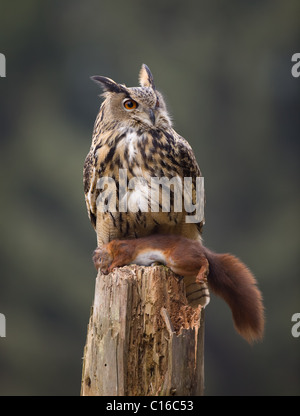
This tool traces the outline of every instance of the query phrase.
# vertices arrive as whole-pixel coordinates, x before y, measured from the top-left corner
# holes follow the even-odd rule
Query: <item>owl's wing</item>
[[[190,217],[188,222],[194,222],[197,229],[200,234],[204,223],[204,185],[202,175],[193,151],[190,145],[184,138],[179,135],[171,127],[166,129],[152,130],[143,135],[147,138],[140,142],[140,154],[136,157],[135,162],[145,166],[147,171],[152,176],[161,178],[165,177],[169,179],[176,177],[181,179],[183,186],[186,191],[183,196],[184,198],[184,208],[188,206],[192,209],[200,202],[202,209],[194,211],[189,210],[185,210],[186,214]],[[184,186],[184,178],[190,178],[190,186]],[[199,219],[194,215],[200,213]],[[196,178],[202,178],[199,180]]]
[[[188,142],[181,136],[177,135],[175,138],[177,146],[177,150],[176,155],[178,161],[182,167],[184,177],[190,177],[194,178],[198,177],[202,177],[201,172],[192,148]]]
[[[99,134],[98,127],[98,118],[96,119],[91,148],[85,160],[83,171],[83,179],[85,199],[89,218],[94,228],[96,229],[97,207],[97,199],[100,193],[100,190],[98,186],[98,181],[103,177],[113,177],[114,172],[113,165],[117,165],[114,167],[118,169],[118,164],[113,160],[113,156],[119,136],[120,136],[118,132],[113,132],[109,130],[107,132]]]
[[[87,156],[85,160],[83,171],[83,180],[85,199],[86,204],[89,218],[94,228],[96,228],[96,217],[97,213],[96,202],[96,185],[97,183],[95,161],[94,153],[91,149]]]
[[[200,234],[202,232],[202,228],[205,222],[204,215],[205,194],[204,193],[204,179],[201,172],[194,153],[192,148],[188,142],[183,137],[179,135],[175,132],[174,138],[176,142],[174,155],[175,159],[181,168],[181,173],[183,178],[191,178],[192,190],[191,194],[187,192],[184,196],[190,200],[184,202],[190,204],[194,206],[198,204],[202,206],[201,210],[202,214],[199,222],[195,222]],[[197,178],[202,178],[197,181]]]

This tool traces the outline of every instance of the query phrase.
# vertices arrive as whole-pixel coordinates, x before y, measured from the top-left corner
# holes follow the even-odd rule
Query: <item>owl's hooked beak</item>
[[[155,115],[153,110],[151,108],[149,111],[149,117],[153,125],[155,124]]]

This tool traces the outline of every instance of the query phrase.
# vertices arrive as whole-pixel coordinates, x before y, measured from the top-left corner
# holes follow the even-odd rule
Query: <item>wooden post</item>
[[[94,303],[91,311],[86,344],[84,352],[81,391],[81,396],[138,396],[177,395],[186,396],[203,394],[204,380],[204,311],[200,306],[193,308],[187,304],[183,279],[179,280],[169,269],[163,266],[144,267],[132,265],[116,269],[108,275],[98,274],[96,281]]]

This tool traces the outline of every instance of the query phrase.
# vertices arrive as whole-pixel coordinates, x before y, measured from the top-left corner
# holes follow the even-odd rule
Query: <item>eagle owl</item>
[[[203,216],[197,221],[188,221],[193,212],[185,207],[195,207],[197,198],[197,179],[202,177],[201,173],[192,149],[188,142],[174,130],[162,94],[156,89],[150,69],[143,63],[139,76],[140,87],[128,87],[103,76],[95,76],[91,78],[102,87],[104,99],[95,122],[91,147],[84,164],[84,192],[89,218],[96,232],[98,247],[114,239],[137,238],[157,233],[181,235],[190,239],[201,239]],[[165,178],[158,194],[154,192],[153,178]],[[169,204],[164,202],[163,189],[168,180],[171,185],[168,189],[169,193]],[[184,178],[190,178],[190,190],[183,191]],[[175,188],[182,191],[181,196],[175,195]],[[193,296],[198,299],[204,295],[199,293]],[[153,193],[157,196],[153,204]]]

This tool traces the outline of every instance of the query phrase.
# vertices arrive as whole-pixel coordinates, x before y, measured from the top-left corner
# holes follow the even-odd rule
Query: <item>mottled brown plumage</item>
[[[196,199],[196,178],[202,176],[192,149],[188,142],[174,130],[163,98],[160,92],[156,90],[151,72],[147,66],[143,65],[140,72],[140,87],[129,88],[106,77],[96,76],[91,78],[102,86],[104,99],[95,122],[91,147],[84,164],[84,186],[85,196],[89,217],[96,231],[98,246],[105,244],[114,239],[135,238],[157,233],[181,235],[196,240],[200,239],[204,219],[197,223],[186,223],[186,215],[193,214],[185,212],[184,205],[181,212],[175,212],[173,193],[171,192],[171,204],[169,212],[162,212],[161,206],[158,212],[152,212],[146,190],[150,188],[150,180],[154,177],[176,178],[183,181],[184,176],[192,178],[193,186],[191,198],[194,204]],[[99,209],[100,193],[98,181],[102,178],[112,178],[115,182],[119,192],[120,178],[120,169],[126,170],[127,180],[137,177],[145,178],[143,184],[140,179],[138,185],[124,196],[136,209],[120,212],[120,203],[117,192],[116,204],[117,210],[112,209],[114,204],[105,213]],[[108,203],[107,193],[106,200],[101,202]],[[143,212],[147,206],[149,212]]]
[[[128,88],[104,77],[93,77],[104,89],[104,99],[95,122],[92,144],[84,165],[84,188],[88,213],[92,223],[97,232],[98,244],[109,242],[112,238],[133,237],[150,234],[154,232],[166,232],[185,235],[190,238],[197,239],[201,233],[202,222],[197,224],[185,224],[185,218],[186,212],[174,212],[171,205],[171,212],[99,213],[97,209],[97,198],[100,192],[97,188],[97,181],[102,177],[110,177],[119,182],[119,169],[127,169],[127,176],[129,181],[132,177],[142,177],[149,183],[150,177],[163,177],[172,178],[176,176],[196,178],[202,176],[191,147],[186,140],[173,129],[162,95],[153,86],[153,78],[148,68],[144,64],[140,74],[141,87]],[[125,110],[122,103],[125,98],[130,98],[138,102],[138,109],[131,111]],[[155,117],[155,122],[151,121],[152,111]]]

